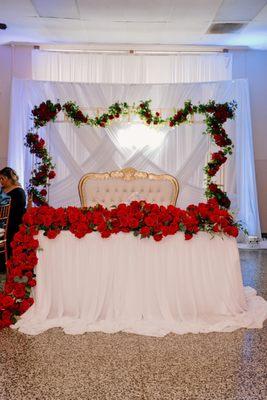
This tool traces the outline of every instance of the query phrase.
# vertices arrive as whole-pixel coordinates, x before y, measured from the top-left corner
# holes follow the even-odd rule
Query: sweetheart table
[[[184,234],[180,232],[173,236],[165,237],[160,243],[150,239],[141,239],[127,233],[120,233],[103,240],[98,233],[92,233],[79,240],[68,231],[63,231],[53,241],[39,233],[38,238],[40,246],[38,253],[38,264],[36,268],[37,285],[33,290],[34,303],[13,327],[27,334],[35,335],[54,327],[62,327],[67,334],[81,334],[86,332],[99,331],[110,333],[122,331],[155,336],[163,336],[170,332],[178,334],[221,331],[228,332],[242,327],[259,328],[267,316],[267,302],[256,294],[255,289],[243,287],[238,250],[235,239],[227,236],[212,236],[200,231],[192,240],[184,241]]]

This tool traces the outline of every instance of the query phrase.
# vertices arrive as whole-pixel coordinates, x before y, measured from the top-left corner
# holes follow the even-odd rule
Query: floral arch
[[[176,110],[178,111],[164,119],[159,111],[153,112],[150,107],[151,100],[142,101],[138,104],[129,105],[126,103],[113,103],[103,114],[93,117],[83,113],[78,105],[73,102],[69,101],[62,105],[59,103],[54,104],[48,100],[33,108],[32,112],[34,127],[27,133],[25,144],[35,156],[37,161],[36,165],[32,172],[28,188],[28,193],[33,197],[33,202],[37,205],[47,204],[47,189],[56,174],[52,159],[48,152],[45,141],[39,136],[38,132],[39,128],[46,126],[48,122],[55,122],[60,111],[77,126],[86,125],[103,128],[126,115],[135,114],[139,116],[140,120],[149,126],[164,126],[174,127],[190,121],[194,114],[199,114],[203,115],[206,128],[203,133],[209,135],[212,141],[220,148],[219,151],[212,153],[210,159],[204,168],[205,176],[205,194],[207,199],[216,198],[220,206],[226,208],[230,208],[230,201],[226,193],[212,179],[227,160],[227,156],[233,153],[233,145],[223,126],[227,119],[233,119],[236,107],[235,102],[221,104],[214,101],[210,101],[206,104],[192,105],[191,101],[185,102],[183,108]]]

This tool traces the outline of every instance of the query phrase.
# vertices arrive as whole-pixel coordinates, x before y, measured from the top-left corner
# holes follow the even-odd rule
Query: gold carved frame
[[[115,178],[125,180],[145,179],[152,180],[166,180],[170,182],[172,186],[173,190],[171,199],[170,204],[175,205],[176,203],[179,192],[179,185],[177,180],[173,176],[166,174],[160,174],[160,175],[152,173],[148,173],[143,171],[139,171],[133,168],[129,167],[119,170],[110,172],[96,173],[88,173],[83,176],[80,180],[78,186],[79,195],[82,207],[88,207],[83,191],[83,188],[86,181],[92,179],[105,180]]]

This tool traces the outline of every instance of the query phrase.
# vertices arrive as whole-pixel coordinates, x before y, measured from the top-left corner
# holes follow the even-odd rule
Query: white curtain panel
[[[224,168],[223,173],[217,180],[225,183],[225,188],[231,197],[233,210],[237,213],[237,218],[243,221],[251,234],[260,235],[260,228],[255,175],[248,86],[247,80],[226,81],[205,83],[155,84],[97,84],[50,82],[14,79],[13,83],[12,96],[9,151],[9,164],[17,170],[24,185],[28,181],[32,164],[31,157],[24,147],[24,137],[28,127],[33,123],[30,119],[30,109],[48,99],[54,102],[59,100],[62,104],[69,100],[76,101],[80,106],[93,109],[100,107],[104,109],[116,101],[125,101],[130,104],[152,98],[152,106],[156,109],[164,110],[182,107],[185,100],[191,99],[193,104],[204,103],[211,99],[221,102],[236,100],[238,104],[236,119],[227,124],[227,129],[235,144],[235,153]],[[105,128],[94,128],[87,126],[78,128],[62,119],[59,123],[50,123],[40,131],[47,142],[57,167],[57,177],[52,182],[49,194],[50,203],[54,206],[80,205],[77,187],[80,177],[87,172],[97,172],[114,170],[129,166],[156,173],[169,173],[176,177],[180,184],[180,193],[177,205],[181,207],[204,200],[203,191],[203,168],[211,148],[208,137],[201,134],[205,127],[201,121],[191,124],[185,124],[173,129],[147,129],[137,123],[129,124],[127,122],[117,123]],[[141,131],[145,140],[135,141]],[[147,134],[153,139],[151,146],[147,140]],[[155,146],[153,134],[156,140],[160,139]],[[129,135],[126,143],[124,135]]]
[[[126,55],[78,53],[71,53],[53,52],[34,50],[32,53],[32,63],[33,79],[72,82],[109,83],[167,83],[190,82],[197,82],[227,80],[232,79],[232,55],[219,53],[215,54],[202,54],[154,55]]]

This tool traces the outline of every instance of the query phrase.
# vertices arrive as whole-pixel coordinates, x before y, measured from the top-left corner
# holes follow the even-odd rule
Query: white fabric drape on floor
[[[164,83],[195,82],[228,80],[232,79],[232,54],[201,54],[155,55],[135,55],[68,53],[33,50],[32,55],[32,67],[33,79],[72,82],[111,83]]]
[[[32,107],[47,99],[63,103],[69,100],[75,101],[81,106],[92,108],[106,108],[116,101],[125,101],[130,104],[147,99],[152,99],[152,106],[156,109],[171,109],[181,107],[186,99],[191,99],[193,104],[204,103],[211,99],[221,102],[236,100],[238,107],[235,121],[227,122],[227,129],[235,144],[235,153],[228,161],[223,173],[219,180],[223,181],[232,201],[232,208],[237,212],[237,218],[243,221],[251,234],[260,235],[260,229],[254,166],[254,159],[250,116],[248,86],[246,80],[187,84],[144,85],[102,84],[86,84],[21,80],[13,80],[9,146],[9,162],[19,173],[22,183],[26,183],[29,179],[31,167],[31,156],[23,145],[25,133],[32,122],[29,117]],[[40,131],[48,143],[50,151],[57,166],[57,177],[52,183],[49,195],[51,204],[55,206],[79,205],[77,186],[79,180],[84,173],[115,170],[128,166],[156,173],[164,172],[174,175],[180,183],[180,193],[177,205],[183,207],[203,200],[203,169],[210,147],[208,137],[201,134],[204,129],[204,123],[186,124],[169,131],[165,129],[161,130],[162,143],[157,146],[153,142],[151,146],[144,142],[134,142],[137,132],[131,131],[127,147],[121,141],[130,126],[122,122],[106,128],[77,127],[69,123],[51,123]],[[148,131],[158,139],[159,131]],[[138,125],[132,124],[131,129],[140,131]]]
[[[34,291],[35,303],[22,317],[14,327],[25,333],[34,335],[54,327],[62,327],[67,334],[81,334],[92,331],[101,331],[109,333],[123,331],[154,336],[163,336],[170,332],[178,334],[221,331],[222,332],[232,331],[241,327],[260,328],[267,315],[267,302],[251,288],[243,288],[240,267],[239,257],[235,238],[215,236],[212,240],[209,234],[200,232],[191,241],[185,241],[182,232],[165,238],[158,244],[152,239],[142,239],[122,233],[104,240],[95,232],[77,240],[70,232],[63,232],[56,239],[50,240],[40,233],[38,238],[42,250],[38,255],[39,261],[36,268],[37,285]]]

